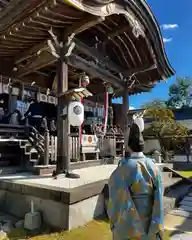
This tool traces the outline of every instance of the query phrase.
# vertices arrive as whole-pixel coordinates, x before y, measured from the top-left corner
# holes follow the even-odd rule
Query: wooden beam
[[[127,75],[127,73],[119,66],[118,66],[113,62],[105,56],[104,56],[95,49],[85,44],[79,40],[78,39],[74,39],[75,44],[75,49],[76,49],[81,52],[90,57],[94,58],[94,59],[99,61],[109,69],[113,71],[113,72],[122,73],[123,75]],[[37,55],[38,52],[48,51],[49,49],[49,45],[48,47],[47,41],[44,42],[39,44],[26,51],[20,56],[19,56],[15,62],[15,64],[17,64],[29,58],[34,55]],[[129,75],[129,72],[128,73]]]
[[[18,67],[18,69],[15,73],[14,75],[19,78],[31,73],[32,73],[42,68],[51,64],[52,64],[58,60],[50,53],[45,51],[46,52],[43,52],[34,59],[31,59],[34,61],[32,61],[28,64],[27,64],[22,67]]]
[[[18,64],[23,61],[26,60],[35,55],[37,56],[40,51],[46,50],[48,49],[47,40],[42,42],[41,43],[34,46],[25,51],[21,54],[18,56],[17,57],[15,60],[15,64]]]
[[[100,44],[105,44],[112,39],[117,36],[122,34],[128,30],[129,28],[130,30],[130,27],[128,23],[118,26],[118,28],[119,29],[115,30],[114,29],[108,33],[106,39]]]
[[[50,75],[42,71],[38,70],[34,71],[38,74],[42,75],[46,77],[49,77]]]
[[[100,23],[105,20],[105,17],[91,16],[87,18],[82,21],[75,23],[71,26],[65,31],[64,32],[63,36],[65,37],[63,38],[70,36],[68,35],[74,34],[76,35],[83,32],[84,31]]]
[[[107,68],[114,72],[119,73],[123,72],[123,69],[105,57],[92,47],[87,46],[87,45],[76,39],[75,38],[76,47],[79,51],[90,57],[91,57],[100,62],[104,65],[104,68]],[[33,66],[29,66],[29,68],[28,69],[24,68],[23,67],[24,71],[18,71],[17,76],[17,77],[25,75],[29,73],[31,72],[29,71],[36,71],[44,66],[49,65],[55,61],[56,61],[56,57],[54,61],[52,56],[51,58],[50,53],[48,53],[48,57],[44,57],[44,60],[43,65],[40,59],[36,64],[34,61]],[[43,52],[38,56],[37,54],[37,58],[40,58],[40,55],[47,55],[46,51],[42,51],[45,50],[46,49],[48,50],[49,49],[47,44],[45,45],[41,44],[37,46],[36,46],[29,50],[28,50],[26,55],[25,56],[30,53],[32,56],[33,54],[31,53],[36,53],[41,51]],[[116,80],[122,83],[121,79],[116,77]],[[110,77],[111,75],[113,79],[114,78],[114,74],[113,76],[110,72]],[[25,59],[26,59],[23,54],[22,60]],[[102,77],[100,73],[100,77],[102,80]],[[126,73],[126,74],[130,74],[128,73],[130,72]],[[47,64],[46,62],[47,60]],[[124,73],[125,74],[125,70]]]
[[[69,57],[68,62],[68,64],[71,66],[84,71],[88,74],[92,76],[92,77],[96,77],[108,82],[115,86],[119,88],[123,88],[124,86],[124,82],[121,82],[120,79],[112,74],[107,70],[105,70],[95,64],[94,64],[91,62],[89,62],[82,58],[73,54]]]
[[[89,28],[94,26],[102,21],[104,21],[105,18],[96,16],[90,16],[88,19],[78,22],[66,29],[63,34],[65,38],[71,35],[71,34],[75,34],[76,35],[84,31]],[[47,42],[47,39],[39,44],[34,46],[23,53],[15,59],[15,64],[17,64],[29,58],[34,55],[37,55],[38,53],[43,51],[49,49]]]
[[[9,2],[6,0],[0,0],[0,3],[4,3],[2,4],[7,5]]]
[[[1,31],[3,31],[7,27],[12,25],[14,23],[12,22],[17,22],[18,20],[23,18],[27,12],[24,11],[32,5],[34,7],[33,5],[35,5],[32,3],[36,1],[15,0],[14,1],[10,1],[4,9],[0,14],[0,23]],[[36,0],[37,4],[39,3]]]
[[[156,65],[154,64],[145,64],[141,66],[136,68],[133,68],[129,70],[125,71],[125,72],[127,76],[131,76],[133,74],[137,75],[137,74],[146,72],[156,68]]]
[[[120,73],[124,74],[124,70],[119,66],[114,63],[114,62],[107,58],[107,56],[102,55],[97,49],[89,46],[80,41],[81,40],[75,39],[75,48],[86,55],[95,59],[99,61],[105,65],[108,69],[113,71],[114,72]]]
[[[53,78],[52,76],[47,77],[40,75],[34,74],[32,74],[25,77],[22,77],[20,78],[21,82],[26,84],[27,85],[28,83],[29,87],[35,80],[36,86],[37,86],[44,89],[50,88],[51,89]],[[30,87],[33,88],[35,87]]]
[[[128,70],[124,70],[119,66],[118,66],[113,62],[109,59],[108,59],[100,53],[96,49],[85,44],[79,40],[78,39],[74,39],[76,46],[75,48],[79,51],[90,57],[94,58],[94,59],[99,61],[100,63],[104,65],[105,68],[107,68],[112,71],[117,73],[121,73],[124,77],[128,77],[135,73],[139,73],[142,71],[144,71],[152,65],[146,64],[140,67],[135,68]],[[28,50],[24,53],[23,54],[20,59],[19,59],[15,62],[18,63],[21,61],[22,61],[28,57],[34,55],[32,54],[37,54],[37,52],[43,52],[40,54],[43,54],[44,50],[49,50],[49,46],[48,48],[47,42],[43,42],[36,46],[35,46]],[[51,59],[49,58],[51,57],[47,58],[47,64],[50,64],[48,60]],[[32,69],[30,67],[29,71],[34,69]],[[43,65],[46,66],[46,63]],[[40,69],[41,67],[37,68]],[[120,80],[121,79],[117,80],[120,81]]]
[[[95,64],[91,62],[89,62],[82,58],[73,54],[69,57],[68,62],[69,65],[76,68],[86,72],[93,77],[96,77],[108,82],[119,88],[123,88],[123,82],[121,82],[119,78],[115,76],[107,70],[103,69]],[[35,60],[31,62],[31,64],[27,66],[19,67],[18,68],[17,72],[15,73],[15,77],[19,78],[34,72],[40,69],[57,61],[57,59],[50,54],[52,53],[47,52],[43,52],[43,53],[39,55],[36,61]]]

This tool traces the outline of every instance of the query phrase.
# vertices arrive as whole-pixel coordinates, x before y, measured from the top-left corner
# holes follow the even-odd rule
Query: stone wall
[[[29,195],[25,195],[21,193],[12,192],[8,191],[0,190],[0,211],[8,213],[17,217],[24,220],[25,213],[30,212],[30,204],[33,200],[35,207],[35,211],[41,212],[43,220],[45,223],[54,228],[59,229],[69,230],[83,225],[97,217],[101,216],[104,212],[104,198],[103,194],[91,197],[87,199],[70,205],[55,201],[47,199],[42,199],[42,198]]]

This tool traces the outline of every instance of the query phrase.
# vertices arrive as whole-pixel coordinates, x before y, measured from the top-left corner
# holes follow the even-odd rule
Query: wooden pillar
[[[109,96],[109,118],[110,126],[111,128],[114,124],[113,113],[112,98],[113,95],[111,93]]]
[[[24,94],[25,88],[23,83],[20,84],[19,93],[19,100],[23,101],[24,99]]]
[[[12,89],[10,85],[8,88],[9,99],[8,97],[8,112],[11,113],[12,113],[12,101],[13,103],[12,94]]]
[[[126,157],[128,157],[130,153],[129,150],[128,144],[129,132],[129,128],[128,124],[129,124],[128,118],[129,102],[129,97],[128,93],[127,88],[125,88],[123,93],[123,97],[122,112],[123,124],[122,122],[123,127],[124,137],[125,156]]]
[[[58,62],[57,86],[58,99],[57,122],[57,163],[56,174],[62,173],[68,171],[70,166],[70,161],[68,151],[69,151],[68,142],[68,135],[69,129],[67,116],[64,120],[61,116],[65,107],[67,107],[68,102],[67,101],[66,95],[62,94],[68,90],[68,66],[64,61],[60,59]]]

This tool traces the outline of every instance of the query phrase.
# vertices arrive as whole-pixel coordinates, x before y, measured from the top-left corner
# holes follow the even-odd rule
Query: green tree
[[[173,109],[176,108],[191,107],[192,105],[192,101],[188,101],[191,99],[189,97],[190,87],[192,91],[192,79],[188,77],[185,77],[183,78],[180,77],[176,79],[176,83],[172,84],[169,88],[169,97],[167,101],[164,101],[160,99],[155,99],[142,105],[141,108],[169,108]]]
[[[176,83],[171,85],[169,89],[169,98],[166,103],[167,107],[172,108],[176,108],[189,107],[190,103],[186,100],[188,100],[189,91],[189,87],[192,86],[192,79],[186,77],[184,78],[178,78],[176,79]]]
[[[150,120],[151,122],[149,126],[144,131],[144,137],[153,137],[159,140],[159,141],[164,159],[167,160],[168,156],[168,150],[171,148],[177,147],[178,146],[184,141],[188,134],[188,129],[183,126],[175,121],[173,112],[169,109],[165,108],[148,108],[145,113],[144,118]]]

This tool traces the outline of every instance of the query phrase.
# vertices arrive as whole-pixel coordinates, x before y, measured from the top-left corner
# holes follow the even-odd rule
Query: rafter
[[[158,67],[154,64],[150,64],[149,63],[145,64],[139,67],[130,69],[130,70],[125,71],[127,75],[127,76],[136,75],[140,73],[146,72],[150,70],[156,69]]]
[[[0,4],[1,3],[5,5],[7,5],[9,2],[6,0],[0,0]]]
[[[89,28],[98,24],[105,19],[104,17],[90,16],[90,17],[86,19],[86,21],[84,20],[74,24],[64,31],[63,36],[65,38],[66,38],[72,34],[76,35],[84,31]],[[47,39],[39,44],[34,46],[23,53],[15,59],[15,63],[17,64],[31,57],[32,55],[37,54],[42,51],[46,50],[49,48],[47,44]]]
[[[50,53],[46,51],[44,51],[34,59],[27,64],[22,66],[18,66],[17,69],[17,70],[14,75],[19,78],[34,72],[42,68],[51,64],[52,64],[58,60]]]
[[[130,29],[130,27],[128,23],[124,24],[121,26],[122,25],[118,26],[118,27],[115,31],[114,28],[111,32],[110,30],[108,34],[107,35],[107,36],[101,44],[105,44],[113,38],[119,35],[124,33],[125,32]]]

